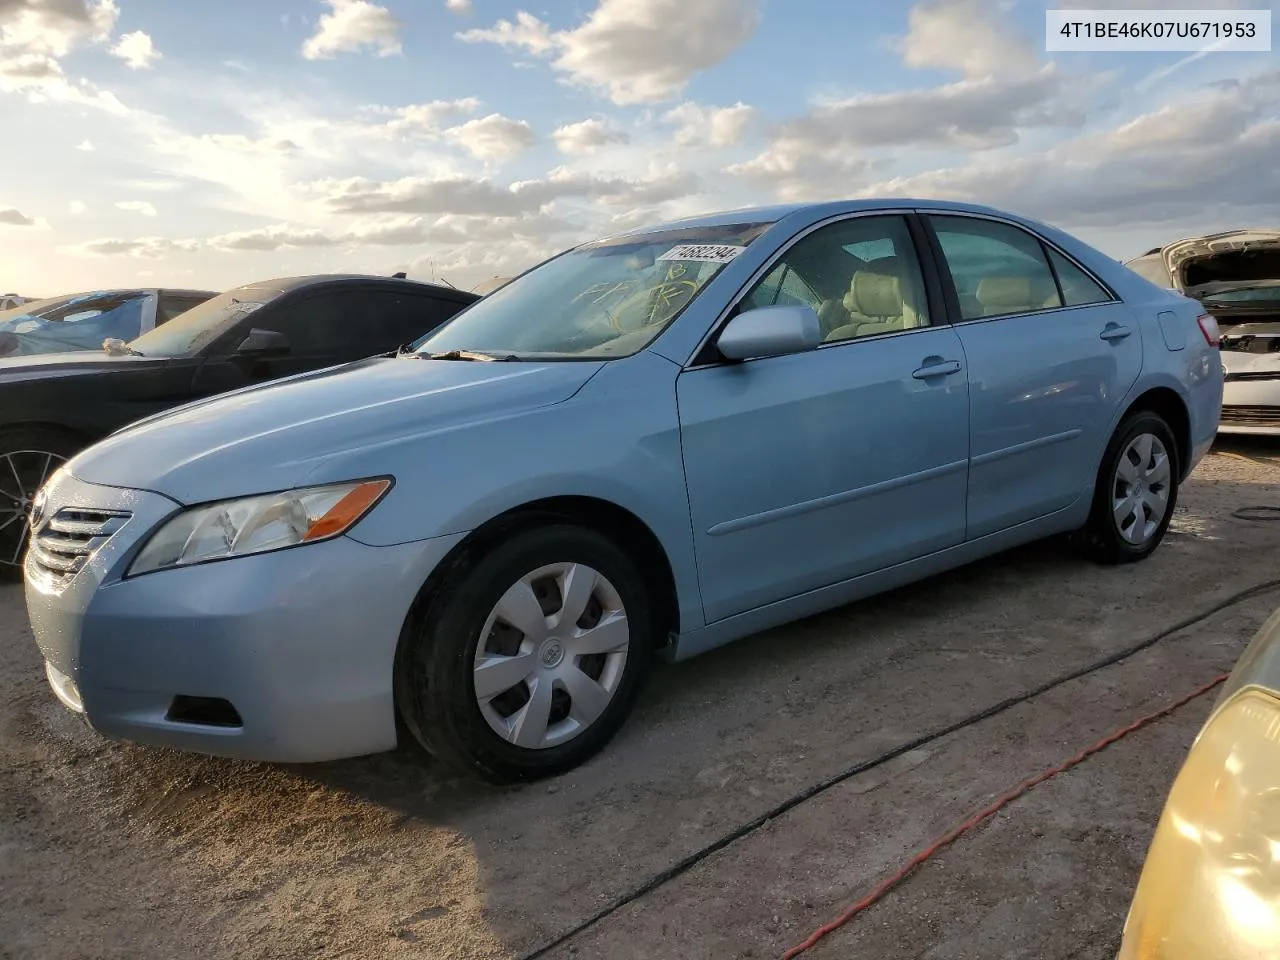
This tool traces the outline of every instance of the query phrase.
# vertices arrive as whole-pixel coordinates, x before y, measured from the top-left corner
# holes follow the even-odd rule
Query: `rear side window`
[[[442,299],[402,291],[367,289],[344,289],[328,292],[317,292],[268,318],[262,317],[252,324],[278,331],[288,337],[293,352],[303,354],[329,354],[354,359],[387,352],[423,336],[459,311],[462,305]]]
[[[1063,304],[1053,272],[1038,239],[1025,231],[1007,224],[981,219],[956,216],[930,216],[958,296],[962,320],[969,320],[1060,309]]]
[[[1069,307],[1108,302],[1112,299],[1111,295],[1078,266],[1057,251],[1049,248],[1049,258],[1058,279],[1065,305]]]
[[[409,344],[431,332],[462,309],[466,304],[422,294],[400,291],[369,293],[368,323],[388,345],[386,349]]]

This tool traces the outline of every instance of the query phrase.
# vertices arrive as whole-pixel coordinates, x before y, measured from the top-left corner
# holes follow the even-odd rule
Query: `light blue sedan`
[[[52,478],[36,500],[25,572],[28,610],[54,692],[105,736],[214,754],[271,761],[318,761],[392,749],[402,727],[440,758],[492,782],[518,781],[565,771],[598,751],[623,723],[655,651],[676,660],[1042,537],[1072,532],[1090,557],[1112,564],[1144,559],[1162,542],[1180,485],[1214,441],[1223,389],[1216,328],[1195,302],[1153,284],[1053,227],[984,207],[897,199],[755,209],[691,219],[587,243],[544,263],[469,308],[408,351],[202,401],[138,423],[79,454]]]

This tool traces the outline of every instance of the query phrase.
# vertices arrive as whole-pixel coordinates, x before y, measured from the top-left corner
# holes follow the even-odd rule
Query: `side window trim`
[[[920,226],[916,221],[916,211],[909,208],[886,208],[837,214],[810,225],[795,233],[750,276],[728,301],[683,367],[685,371],[726,364],[714,354],[713,343],[730,319],[736,316],[743,300],[797,244],[819,230],[838,223],[868,217],[900,217],[906,224],[924,281],[926,301],[930,322],[927,326],[820,344],[816,349],[821,350],[893,336],[899,336],[950,324],[951,314],[939,308],[945,305],[945,300],[940,304],[935,298],[935,284],[940,282],[936,275],[937,265],[921,246]]]
[[[954,304],[954,323],[965,324],[989,322],[1013,317],[1043,314],[1123,302],[1110,285],[1056,244],[1021,224],[1001,217],[975,212],[918,208],[915,212],[919,215],[930,241],[950,307]],[[964,319],[959,307],[958,293],[934,226],[933,219],[942,217],[989,221],[1018,230],[1032,238],[1037,243],[1055,284],[1062,306],[992,316]],[[1049,254],[1050,250],[1058,254],[1096,283],[1109,299],[1093,303],[1068,306],[1058,273]]]

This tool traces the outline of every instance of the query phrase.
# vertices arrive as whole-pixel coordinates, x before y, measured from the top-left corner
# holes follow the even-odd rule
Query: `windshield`
[[[493,292],[414,345],[418,354],[436,355],[458,351],[492,355],[506,359],[605,359],[632,355],[650,344],[696,297],[708,282],[772,224],[745,223],[716,226],[675,228],[596,241],[562,254]]]
[[[173,319],[132,341],[129,346],[135,353],[151,357],[185,357],[194,355],[231,328],[244,317],[262,307],[281,292],[278,288],[251,285],[220,294],[182,313]]]
[[[99,294],[80,295],[29,305],[29,312],[17,311],[0,320],[0,332],[10,334],[0,345],[0,355],[21,355],[99,349],[105,339],[133,339],[140,333],[149,296],[146,291],[127,291]]]

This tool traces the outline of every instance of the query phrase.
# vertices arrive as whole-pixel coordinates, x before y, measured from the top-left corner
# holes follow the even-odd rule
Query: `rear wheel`
[[[1100,468],[1090,519],[1078,535],[1087,555],[1099,563],[1116,564],[1139,561],[1151,555],[1165,536],[1176,506],[1180,466],[1174,435],[1163,418],[1151,411],[1138,411],[1123,421],[1109,443]]]
[[[581,527],[559,524],[519,532],[452,574],[441,584],[418,632],[407,640],[400,667],[399,708],[409,731],[436,757],[465,772],[497,784],[531,780],[569,770],[594,754],[613,736],[631,709],[655,646],[652,607],[643,576],[631,558],[606,537]]]
[[[20,575],[21,565],[28,541],[28,515],[36,493],[57,468],[76,453],[81,445],[68,435],[55,430],[31,427],[0,431],[0,578],[15,579]]]

